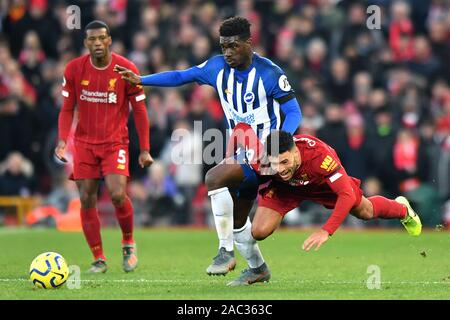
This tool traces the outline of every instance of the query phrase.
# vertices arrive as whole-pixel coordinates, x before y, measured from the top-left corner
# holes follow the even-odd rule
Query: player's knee
[[[365,220],[372,220],[374,218],[373,211],[368,209],[365,209],[362,214],[362,219]]]
[[[118,191],[114,191],[110,194],[112,202],[114,206],[119,206],[120,208],[123,204],[125,199],[125,192],[124,192],[120,190]]]
[[[252,235],[255,240],[260,241],[265,239],[273,233],[273,230],[267,229],[269,228],[254,226],[252,226],[252,232],[251,230]]]
[[[373,207],[370,201],[369,201],[364,198],[363,198],[354,215],[358,218],[362,220],[370,220],[374,219],[374,216]]]
[[[222,175],[219,174],[219,170],[217,170],[217,166],[207,171],[205,178],[205,184],[209,192],[210,191],[215,190],[220,188],[225,187]]]
[[[374,218],[373,213],[373,211],[368,208],[362,207],[364,208],[359,208],[359,209],[355,211],[353,215],[359,219],[367,221],[367,220],[371,220]]]
[[[92,208],[96,206],[96,196],[95,194],[91,194],[84,192],[80,194],[80,200],[82,208]]]

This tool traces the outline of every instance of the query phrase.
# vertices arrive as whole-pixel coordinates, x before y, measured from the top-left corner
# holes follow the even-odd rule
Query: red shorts
[[[73,172],[70,178],[71,180],[92,179],[100,179],[109,174],[117,174],[129,177],[129,164],[128,145],[120,144],[104,146],[81,144],[83,143],[74,143],[73,168]]]
[[[258,206],[273,209],[283,216],[290,211],[300,206],[301,202],[307,200],[320,204],[329,209],[334,209],[337,199],[337,195],[330,190],[328,191],[325,190],[321,192],[308,192],[306,188],[297,187],[293,187],[284,184],[271,182],[267,187],[260,190],[260,195],[258,199]],[[360,204],[362,198],[363,192],[360,187],[361,181],[358,179],[351,177],[351,181],[354,192],[357,200],[354,208]]]

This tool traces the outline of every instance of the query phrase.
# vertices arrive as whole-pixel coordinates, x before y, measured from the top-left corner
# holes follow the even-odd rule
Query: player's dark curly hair
[[[107,34],[110,35],[110,30],[108,26],[105,22],[98,20],[94,20],[87,24],[84,30],[85,34],[86,37],[87,35],[87,30],[92,29],[99,29],[104,28],[107,30]]]
[[[266,137],[265,150],[268,156],[276,156],[290,150],[294,147],[294,143],[293,136],[289,132],[278,130],[272,130],[270,134]]]
[[[246,40],[250,37],[250,24],[248,20],[242,17],[232,17],[223,21],[221,25],[219,30],[220,36],[240,36],[241,39]]]

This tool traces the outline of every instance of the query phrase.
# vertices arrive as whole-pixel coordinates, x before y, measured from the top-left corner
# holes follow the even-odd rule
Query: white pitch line
[[[0,236],[5,235],[18,234],[27,233],[31,234],[37,232],[41,232],[46,231],[46,229],[40,228],[31,229],[23,227],[19,227],[15,228],[0,228]]]
[[[114,282],[115,283],[193,283],[197,282],[198,283],[205,282],[209,283],[213,280],[174,280],[156,279],[150,280],[152,279],[80,279],[79,281],[83,282],[102,283]],[[31,280],[25,279],[0,279],[0,282],[27,282]]]
[[[180,280],[158,279],[81,279],[78,281],[89,283],[106,283],[110,282],[117,283],[210,283],[214,280]],[[415,284],[432,285],[436,284],[445,285],[450,285],[450,281],[386,281],[381,283],[381,285],[396,285]],[[289,283],[302,284],[310,283],[331,284],[357,284],[366,285],[366,281],[331,281],[309,280],[290,280]],[[0,282],[28,282],[28,279],[1,279],[0,277]],[[287,281],[281,281],[273,280],[269,283],[284,283]]]

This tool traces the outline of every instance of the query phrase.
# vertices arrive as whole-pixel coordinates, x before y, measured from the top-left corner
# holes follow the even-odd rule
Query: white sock
[[[264,262],[263,258],[258,245],[256,241],[253,237],[251,233],[251,221],[247,218],[246,224],[240,229],[235,229],[234,232],[235,245],[241,254],[246,260],[251,268],[256,268],[261,266]]]
[[[224,246],[227,251],[233,251],[233,223],[234,225],[233,216],[233,200],[229,191],[227,187],[221,188],[207,192],[211,199],[212,212],[213,212],[216,229],[218,235],[219,241],[219,249]]]

